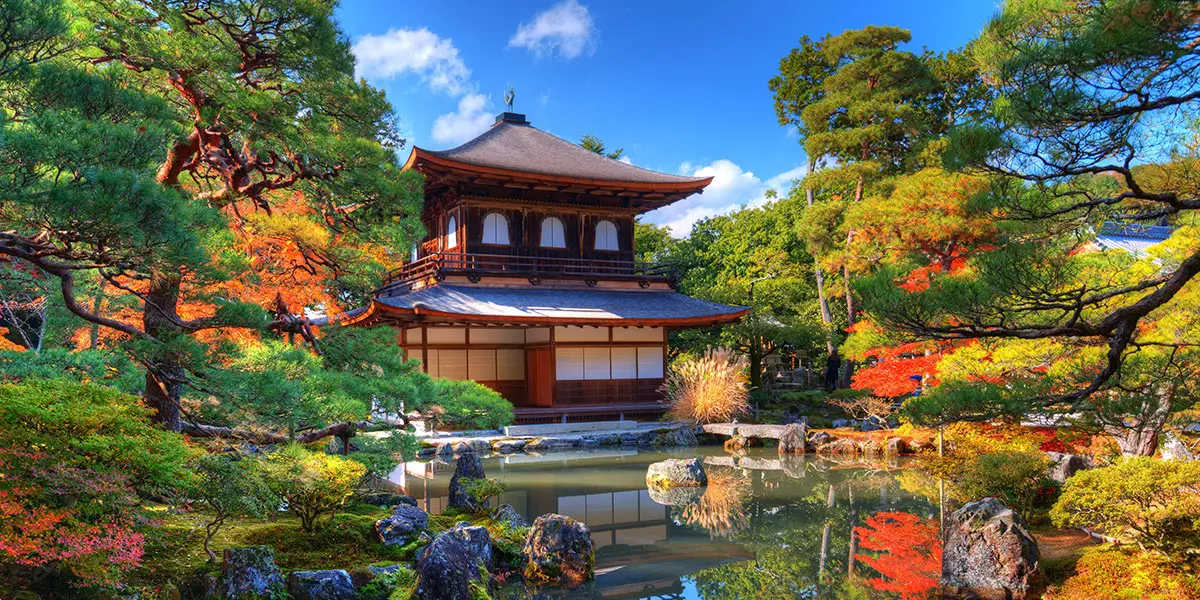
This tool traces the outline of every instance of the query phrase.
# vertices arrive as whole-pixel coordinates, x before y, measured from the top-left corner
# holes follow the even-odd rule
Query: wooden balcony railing
[[[674,287],[677,280],[675,265],[667,263],[647,263],[636,261],[479,254],[447,253],[440,254],[434,253],[390,271],[383,285],[375,292],[379,295],[398,295],[407,293],[415,283],[433,278],[439,280],[449,275],[464,275],[472,279],[489,276],[529,278],[532,282],[542,278],[577,279],[591,282],[602,280],[636,281],[645,285],[652,283],[666,283]]]

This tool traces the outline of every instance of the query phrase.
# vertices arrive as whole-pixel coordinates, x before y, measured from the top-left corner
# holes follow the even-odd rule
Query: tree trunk
[[[826,336],[826,343],[828,356],[827,363],[827,372],[824,383],[826,390],[831,391],[836,384],[837,378],[836,372],[841,362],[834,339],[832,315],[827,295],[824,288],[825,282],[823,270],[820,264],[819,257],[814,251],[812,255],[814,262],[814,271],[819,304],[822,321]],[[814,191],[810,188],[806,188],[806,202],[808,207],[812,207],[814,203]],[[812,173],[816,165],[816,161],[811,159],[808,162],[808,172]]]
[[[761,387],[762,383],[762,365],[763,353],[759,341],[759,336],[752,335],[749,346],[749,365],[750,383],[751,389],[757,389]]]
[[[1107,429],[1117,442],[1124,456],[1153,456],[1157,450],[1160,435],[1171,415],[1171,408],[1174,392],[1174,384],[1164,384],[1156,394],[1146,394],[1139,413],[1119,424],[1110,425]]]
[[[186,373],[183,365],[178,358],[171,353],[160,348],[147,367],[144,401],[155,410],[154,421],[169,431],[180,432],[180,403],[182,386]],[[180,275],[154,271],[151,275],[150,286],[146,296],[143,312],[143,325],[145,332],[163,342],[185,333],[179,325],[178,308],[180,289]]]

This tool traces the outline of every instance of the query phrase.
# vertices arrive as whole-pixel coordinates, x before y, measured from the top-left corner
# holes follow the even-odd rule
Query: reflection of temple
[[[681,578],[699,570],[738,560],[753,559],[753,555],[736,543],[711,540],[707,533],[673,523],[668,507],[654,502],[645,488],[646,459],[635,452],[614,450],[556,454],[544,457],[517,455],[484,460],[488,476],[502,479],[510,487],[501,502],[510,504],[528,520],[553,511],[587,523],[597,548],[597,570],[596,589],[603,598],[637,598],[666,597],[683,592]],[[442,512],[448,501],[448,484],[454,465],[435,461],[403,463],[388,479],[418,501],[420,507],[431,513]],[[569,460],[563,456],[570,456],[570,471],[560,470]],[[614,466],[613,459],[623,461]]]
[[[598,450],[549,454],[545,456],[517,455],[484,459],[488,476],[502,479],[510,489],[503,499],[528,518],[555,511],[587,522],[597,547],[597,578],[588,591],[609,599],[644,599],[708,597],[751,597],[763,585],[776,586],[774,597],[830,598],[843,584],[860,587],[869,598],[887,597],[869,589],[872,570],[857,559],[860,549],[853,531],[875,513],[897,511],[918,515],[936,527],[936,505],[902,488],[895,465],[884,461],[867,462],[861,457],[844,463],[811,456],[776,457],[774,450],[733,457],[717,449],[701,448],[710,482],[698,503],[671,508],[656,503],[644,489],[647,464],[667,457],[661,453],[640,453],[633,450]],[[404,464],[389,478],[430,512],[440,512],[445,506],[453,465],[438,462]],[[905,480],[920,489],[934,483],[911,477]],[[910,584],[920,579],[900,574]]]

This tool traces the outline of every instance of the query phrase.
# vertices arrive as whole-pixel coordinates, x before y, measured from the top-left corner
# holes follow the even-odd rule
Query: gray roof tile
[[[561,319],[605,321],[625,320],[687,319],[728,316],[743,312],[746,307],[725,305],[693,298],[669,291],[634,291],[553,289],[501,288],[438,285],[401,296],[376,298],[376,302],[400,309],[423,309],[469,316],[482,316],[515,319]]]
[[[458,147],[443,151],[419,150],[434,156],[472,165],[524,172],[605,181],[651,183],[704,183],[707,179],[668,174],[641,168],[587,150],[580,146],[528,125],[501,120],[484,133]]]

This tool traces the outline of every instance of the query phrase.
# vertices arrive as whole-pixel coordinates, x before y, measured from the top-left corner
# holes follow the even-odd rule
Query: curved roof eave
[[[528,179],[574,186],[584,186],[626,191],[701,193],[712,181],[714,177],[697,178],[693,180],[674,182],[653,182],[587,178],[549,174],[532,171],[521,171],[467,163],[435,155],[423,149],[414,147],[403,169],[414,169],[421,160],[443,167],[471,173],[519,179]]]

